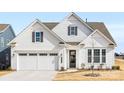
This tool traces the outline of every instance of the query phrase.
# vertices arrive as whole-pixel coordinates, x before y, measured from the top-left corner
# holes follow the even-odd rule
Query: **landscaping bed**
[[[119,66],[120,68],[120,70],[94,70],[94,73],[97,75],[93,77],[91,76],[86,76],[92,73],[92,71],[90,70],[80,70],[72,72],[65,71],[59,72],[58,73],[54,79],[54,80],[59,81],[79,81],[83,80],[88,81],[86,80],[96,81],[94,80],[98,81],[103,80],[107,81],[112,80],[124,80],[124,60],[116,59],[115,62],[115,66]]]

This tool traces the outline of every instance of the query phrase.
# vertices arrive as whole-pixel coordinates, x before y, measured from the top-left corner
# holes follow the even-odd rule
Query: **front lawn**
[[[59,73],[55,76],[54,80],[59,81],[74,81],[89,80],[93,80],[91,81],[98,80],[124,80],[124,60],[116,59],[115,61],[115,65],[121,66],[120,67],[121,70],[110,70],[106,71],[106,70],[95,71],[93,72],[101,75],[97,77],[85,76],[85,74],[88,74],[92,72],[90,70],[86,71],[82,70],[73,72],[66,72],[68,71],[62,72],[57,72]]]
[[[0,78],[2,76],[10,73],[14,71],[2,71],[4,70],[0,71]]]

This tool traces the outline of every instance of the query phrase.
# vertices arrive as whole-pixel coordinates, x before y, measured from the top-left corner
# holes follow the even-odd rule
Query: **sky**
[[[40,21],[43,22],[59,22],[65,18],[68,14],[67,12],[0,12],[0,23],[11,24],[11,25],[13,28],[16,34],[18,34],[20,32],[33,21],[36,19],[42,20]],[[124,37],[124,11],[123,13],[117,12],[116,13],[112,12],[100,12],[102,13],[98,12],[77,12],[75,13],[79,16],[85,21],[86,17],[88,20],[86,21],[91,22],[104,22],[109,31],[113,37],[117,44],[116,50],[115,51],[119,53],[122,52],[124,52],[124,39],[123,41]]]

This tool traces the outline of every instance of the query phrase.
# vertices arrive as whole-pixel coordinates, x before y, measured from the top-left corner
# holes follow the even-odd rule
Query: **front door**
[[[70,64],[70,68],[76,68],[76,50],[70,50],[69,53],[69,59],[70,61],[69,60]]]

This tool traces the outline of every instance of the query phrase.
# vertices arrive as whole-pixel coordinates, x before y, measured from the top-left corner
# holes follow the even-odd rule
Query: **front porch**
[[[74,69],[78,69],[79,67],[78,63],[80,62],[78,62],[79,56],[79,52],[78,54],[79,49],[78,46],[73,45],[75,46],[70,45],[72,46],[68,45],[65,45],[61,51],[60,50],[59,57],[59,70],[65,70]]]
[[[64,70],[73,69],[71,68],[76,69],[87,69],[85,70],[94,69],[98,70],[101,69],[111,69],[112,67],[113,64],[114,66],[114,50],[110,48],[100,47],[93,47],[95,48],[90,47],[86,47],[83,45],[73,45],[65,44],[62,49],[59,53],[59,62],[58,67],[59,65],[58,69],[59,68],[58,70]]]

